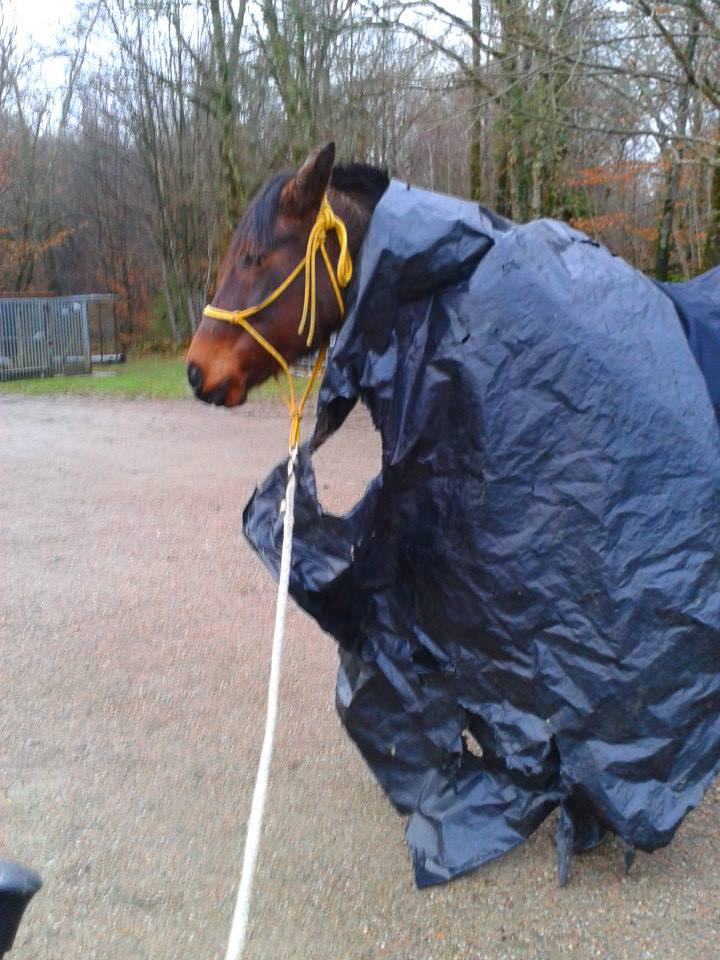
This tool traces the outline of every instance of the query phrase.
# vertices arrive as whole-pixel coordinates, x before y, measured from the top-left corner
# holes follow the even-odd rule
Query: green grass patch
[[[145,357],[128,360],[125,364],[98,366],[91,375],[66,376],[20,380],[0,383],[0,395],[17,394],[36,396],[47,395],[108,396],[126,398],[153,398],[172,399],[193,398],[187,381],[184,360],[174,357]],[[251,399],[285,398],[287,386],[283,376],[282,380],[271,380],[251,392]],[[295,389],[301,391],[307,382],[304,378],[295,378]]]

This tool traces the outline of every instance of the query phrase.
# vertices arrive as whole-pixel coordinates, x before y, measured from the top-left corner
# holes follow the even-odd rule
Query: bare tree
[[[31,52],[0,19],[0,281],[6,289],[109,289],[121,294],[123,328],[128,341],[149,336],[181,343],[192,332],[215,281],[219,260],[254,183],[324,139],[336,139],[341,157],[377,163],[416,184],[478,199],[519,220],[545,215],[568,219],[644,269],[663,277],[688,276],[720,260],[720,17],[716,0],[672,0],[663,6],[640,0],[472,0],[451,7],[437,0],[146,0],[86,0],[75,26],[55,49],[66,54],[66,78],[59,92],[45,89]]]

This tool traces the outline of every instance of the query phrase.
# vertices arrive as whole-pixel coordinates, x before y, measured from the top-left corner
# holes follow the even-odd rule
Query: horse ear
[[[335,144],[331,142],[323,147],[319,147],[312,151],[297,173],[294,183],[293,199],[297,205],[299,212],[306,212],[310,210],[318,210],[329,185],[335,157]]]

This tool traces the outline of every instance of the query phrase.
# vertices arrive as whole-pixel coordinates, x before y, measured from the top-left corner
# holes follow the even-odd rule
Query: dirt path
[[[284,453],[286,428],[283,408],[266,404],[227,413],[195,403],[6,398],[0,401],[0,507],[2,523],[2,635],[0,641],[0,855],[12,855],[41,870],[46,885],[28,913],[12,956],[18,960],[213,960],[224,956],[263,718],[275,586],[240,536],[240,513],[255,483]],[[518,850],[466,879],[421,894],[413,888],[401,825],[340,727],[333,708],[334,643],[294,607],[290,612],[277,749],[254,903],[250,959],[389,958],[396,960],[554,960],[558,958],[626,960],[716,960],[720,955],[720,789],[715,786],[669,847],[651,857],[640,854],[631,876],[622,876],[620,850],[611,842],[576,863],[569,888],[557,889],[549,822]],[[350,506],[378,465],[377,441],[362,416],[355,417],[324,452],[319,488],[331,509]]]

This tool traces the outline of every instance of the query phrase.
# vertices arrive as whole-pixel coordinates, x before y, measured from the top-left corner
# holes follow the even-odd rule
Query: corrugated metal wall
[[[63,374],[91,372],[91,359],[88,330],[87,297],[55,297],[51,298],[0,298],[0,380]]]

